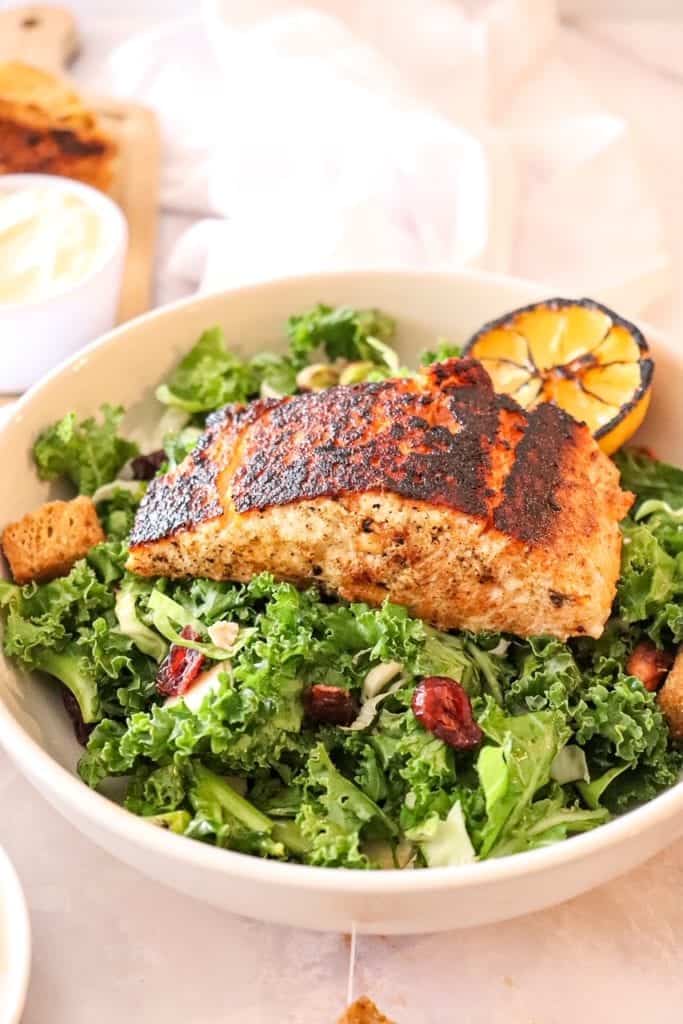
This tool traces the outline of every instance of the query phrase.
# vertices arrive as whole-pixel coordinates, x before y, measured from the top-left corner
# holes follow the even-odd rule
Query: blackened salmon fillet
[[[495,393],[481,364],[469,359],[451,359],[424,369],[418,377],[360,384],[226,408],[212,415],[194,451],[177,468],[153,481],[139,509],[130,540],[129,570],[144,576],[191,577],[247,581],[262,570],[302,586],[314,581],[323,589],[349,600],[376,604],[388,599],[440,628],[505,631],[520,635],[599,636],[609,615],[619,573],[621,546],[620,523],[633,499],[620,488],[617,468],[597,445],[587,428],[550,403],[525,413],[512,399]]]

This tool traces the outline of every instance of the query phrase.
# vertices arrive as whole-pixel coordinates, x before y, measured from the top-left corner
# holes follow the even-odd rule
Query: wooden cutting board
[[[84,102],[99,115],[106,130],[119,144],[119,158],[111,195],[119,203],[128,220],[129,244],[118,314],[119,323],[146,311],[152,303],[153,269],[158,213],[160,150],[158,122],[152,111],[137,104],[87,95]],[[80,43],[76,22],[72,14],[64,8],[40,5],[30,5],[0,11],[0,60],[19,60],[61,76],[79,53]]]

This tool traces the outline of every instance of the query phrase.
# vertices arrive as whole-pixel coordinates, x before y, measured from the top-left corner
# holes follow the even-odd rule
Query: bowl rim
[[[6,935],[2,938],[8,951],[6,977],[4,1014],[1,1024],[19,1024],[26,999],[30,972],[31,954],[31,933],[29,916],[24,894],[16,869],[4,848],[0,846],[0,894],[3,900],[3,905],[0,911],[0,922],[4,922]]]
[[[537,874],[590,857],[667,820],[683,809],[683,780],[649,802],[593,830],[543,848],[491,860],[449,867],[436,867],[418,871],[335,869],[269,860],[205,844],[158,829],[96,791],[53,759],[15,719],[0,693],[0,744],[35,786],[53,792],[59,804],[103,830],[158,856],[165,856],[178,863],[190,861],[196,868],[223,873],[235,879],[283,888],[305,888],[319,892],[344,892],[367,895],[408,894],[444,889],[475,888]],[[236,294],[261,292],[275,285],[283,287],[314,283],[321,285],[359,277],[397,278],[414,284],[417,278],[524,290],[531,296],[550,290],[538,283],[507,275],[475,270],[454,271],[389,269],[384,271],[375,268],[284,276],[222,290],[195,294],[158,308],[117,327],[56,366],[21,397],[13,408],[18,413],[34,401],[52,380],[84,363],[91,353],[116,344],[121,336],[133,328]],[[674,352],[665,334],[639,320],[645,334]],[[1,444],[6,424],[0,427]]]
[[[62,176],[39,173],[19,173],[0,175],[0,192],[17,192],[26,187],[37,187],[64,193],[74,194],[82,198],[84,203],[96,212],[105,226],[104,242],[91,267],[86,274],[67,286],[59,288],[41,298],[0,303],[0,319],[5,312],[14,316],[20,313],[44,311],[90,285],[94,279],[126,249],[129,235],[127,220],[118,204],[107,194],[83,182]]]

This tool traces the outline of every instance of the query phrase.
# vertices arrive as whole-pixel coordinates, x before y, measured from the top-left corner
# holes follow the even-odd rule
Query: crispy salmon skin
[[[130,540],[129,570],[141,575],[247,581],[262,570],[303,586],[311,581],[344,598],[377,604],[387,598],[442,629],[504,630],[522,636],[539,634],[600,636],[610,612],[620,566],[621,538],[618,524],[631,506],[632,496],[620,488],[617,468],[600,450],[587,428],[550,403],[526,413],[508,397],[496,394],[482,365],[468,358],[430,365],[417,377],[331,388],[325,391],[228,407],[212,415],[195,449],[178,468],[153,481],[139,509]]]

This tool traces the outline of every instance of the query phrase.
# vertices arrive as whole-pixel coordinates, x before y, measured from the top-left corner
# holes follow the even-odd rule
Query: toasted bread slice
[[[54,174],[77,179],[105,191],[111,186],[117,151],[116,143],[102,129],[95,114],[87,110],[77,93],[57,77],[26,64],[13,62],[0,62],[0,173],[35,172]]]
[[[47,503],[5,528],[2,537],[2,548],[16,582],[22,584],[34,581],[45,581],[68,573],[75,562],[86,554],[91,548],[105,539],[95,506],[89,497],[82,496],[70,501],[56,501]]]
[[[375,1005],[369,998],[364,996],[359,999],[347,1009],[346,1013],[339,1020],[338,1024],[393,1024],[390,1020],[379,1011]]]
[[[658,704],[667,721],[672,738],[677,741],[683,741],[683,644],[679,649],[673,665],[663,685],[659,691],[657,697]]]

